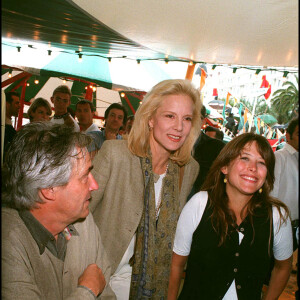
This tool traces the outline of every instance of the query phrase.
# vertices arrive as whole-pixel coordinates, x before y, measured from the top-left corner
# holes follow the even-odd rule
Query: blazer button
[[[237,285],[237,289],[241,289],[241,286],[239,285]]]
[[[236,269],[235,267],[233,271],[236,273],[238,271],[237,267]]]
[[[235,252],[235,256],[238,257],[239,255],[238,251],[236,254]]]
[[[241,230],[239,231],[244,232],[244,228],[243,227],[239,229]]]

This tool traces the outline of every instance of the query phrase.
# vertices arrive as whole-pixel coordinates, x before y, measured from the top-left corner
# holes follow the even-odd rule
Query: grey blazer
[[[127,141],[123,140],[106,140],[103,145],[95,157],[93,161],[94,168],[92,173],[99,185],[99,189],[92,192],[92,198],[90,206],[94,217],[95,223],[98,225],[104,246],[110,261],[112,274],[115,272],[130,242],[138,227],[143,211],[143,197],[144,187],[143,176],[139,158],[131,153],[127,146]],[[180,211],[181,211],[191,190],[199,171],[199,165],[192,157],[190,161],[185,167],[183,179],[180,194]]]

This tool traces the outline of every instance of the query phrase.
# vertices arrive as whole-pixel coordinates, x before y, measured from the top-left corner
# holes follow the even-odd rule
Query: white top
[[[188,256],[190,252],[192,241],[192,237],[199,224],[206,206],[207,200],[207,192],[202,191],[195,194],[186,204],[181,213],[177,226],[173,250],[177,254],[183,256]],[[292,231],[290,219],[289,219],[279,227],[280,223],[279,213],[277,209],[273,206],[273,222],[274,234],[273,249],[275,260],[284,260],[289,258],[293,252]],[[234,279],[227,292],[223,298],[223,300],[238,300],[235,285],[235,281]],[[239,231],[239,243],[241,243],[244,235]]]
[[[69,115],[69,116],[72,120],[74,123],[74,131],[76,132],[80,132],[80,128],[78,124],[70,114]],[[58,119],[53,118],[49,121],[56,124],[64,124],[64,120],[63,118],[59,119]]]
[[[83,132],[87,133],[90,132],[97,131],[101,132],[97,125],[94,123],[93,124]]]
[[[290,211],[292,220],[295,220],[299,218],[298,211],[299,203],[298,205],[299,195],[299,167],[298,162],[299,158],[299,152],[293,147],[287,143],[286,143],[284,147],[280,150],[275,151],[275,157],[276,159],[274,175],[275,173],[275,180],[274,187],[271,193],[272,196],[277,198],[283,202],[287,205]]]

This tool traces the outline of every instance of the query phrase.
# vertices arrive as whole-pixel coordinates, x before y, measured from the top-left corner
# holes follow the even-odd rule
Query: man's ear
[[[38,193],[40,198],[44,200],[52,201],[55,200],[55,189],[52,187],[48,187],[50,188],[46,188],[40,189]]]
[[[54,97],[50,97],[51,102],[54,104]]]

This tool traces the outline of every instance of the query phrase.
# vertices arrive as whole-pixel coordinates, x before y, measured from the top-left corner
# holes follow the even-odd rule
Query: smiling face
[[[152,154],[156,153],[159,154],[167,153],[169,155],[180,148],[184,143],[191,130],[193,113],[194,106],[192,100],[189,96],[180,94],[181,95],[169,95],[164,97],[161,105],[153,116],[149,119],[149,125],[152,129],[150,132],[150,145]]]
[[[231,161],[229,165],[222,168],[221,171],[225,176],[227,180],[226,187],[226,192],[229,198],[234,197],[245,196],[249,196],[249,200],[255,192],[259,190],[263,185],[266,179],[267,175],[267,168],[264,160],[258,151],[256,141],[246,144],[238,157]]]
[[[32,118],[31,122],[42,121],[48,121],[50,120],[50,116],[46,107],[42,106],[41,106],[36,109],[36,110],[31,112],[31,116]]]
[[[62,219],[68,224],[69,224],[81,218],[85,218],[89,213],[89,204],[91,197],[91,192],[98,189],[98,185],[96,181],[91,173],[92,167],[90,156],[86,151],[84,158],[82,154],[77,158],[74,164],[68,184],[64,186],[59,186],[54,188],[56,193],[56,197],[55,199],[56,203],[57,215],[60,215]]]

